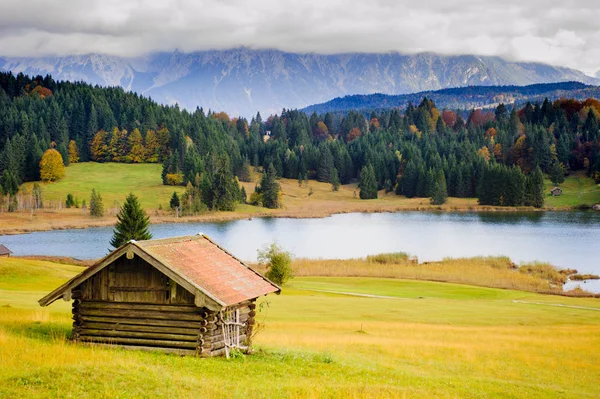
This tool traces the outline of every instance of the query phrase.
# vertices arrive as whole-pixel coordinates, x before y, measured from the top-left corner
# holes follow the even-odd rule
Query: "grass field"
[[[64,202],[69,192],[80,201],[85,199],[89,206],[91,190],[96,189],[102,196],[105,208],[111,208],[115,202],[122,204],[127,195],[131,192],[138,196],[143,207],[149,209],[156,209],[161,205],[167,208],[173,191],[180,193],[184,191],[184,187],[172,187],[162,185],[161,176],[162,164],[137,164],[103,163],[86,162],[73,164],[66,168],[65,178],[53,183],[41,183],[44,201]],[[31,191],[32,183],[28,183],[24,185],[25,190]]]
[[[47,308],[38,308],[36,300],[81,268],[72,266],[12,258],[0,260],[0,397],[73,398],[201,397],[256,398],[301,397],[366,398],[452,398],[456,397],[475,398],[598,398],[600,394],[600,299],[569,298],[455,284],[379,278],[323,277],[296,277],[281,295],[262,298],[258,320],[265,326],[255,339],[256,354],[239,359],[205,359],[107,349],[70,344],[66,339],[70,330],[70,304],[60,301]],[[351,293],[378,297],[357,296]]]
[[[545,190],[547,195],[546,200],[546,207],[575,207],[584,205],[591,206],[600,203],[600,184],[595,184],[593,180],[582,173],[577,173],[566,177],[565,181],[559,186],[564,191],[561,196],[552,197],[548,194],[554,186],[547,178],[545,181]]]

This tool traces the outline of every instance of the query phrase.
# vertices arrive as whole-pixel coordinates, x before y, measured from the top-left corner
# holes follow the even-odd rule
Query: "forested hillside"
[[[499,103],[514,104],[522,106],[529,102],[542,102],[547,98],[552,101],[562,98],[572,98],[578,100],[584,100],[588,98],[600,98],[600,87],[588,85],[578,82],[561,82],[557,83],[546,83],[523,86],[476,86],[460,87],[414,93],[409,94],[393,95],[379,93],[375,94],[351,95],[336,98],[326,102],[309,106],[302,110],[310,114],[314,112],[319,114],[328,112],[344,114],[352,110],[371,111],[379,112],[393,108],[406,108],[409,103],[417,104],[425,97],[434,101],[439,108],[456,109],[495,108]]]
[[[0,185],[5,196],[14,196],[21,182],[39,180],[42,155],[50,148],[56,148],[66,163],[92,160],[100,162],[163,162],[163,183],[188,185],[188,202],[201,200],[209,209],[231,209],[235,202],[244,200],[233,176],[248,182],[250,166],[263,166],[269,175],[303,180],[316,179],[338,185],[360,180],[361,198],[372,198],[380,188],[410,197],[431,197],[433,203],[444,203],[446,196],[477,197],[482,205],[543,205],[542,172],[558,184],[569,171],[582,170],[600,181],[599,128],[600,102],[592,99],[583,101],[569,100],[546,101],[511,110],[500,104],[493,113],[474,109],[465,120],[451,110],[438,109],[432,100],[425,98],[416,107],[411,104],[403,111],[397,109],[373,113],[366,119],[362,112],[351,111],[342,118],[329,114],[309,116],[298,110],[285,110],[264,120],[259,114],[250,120],[231,118],[225,113],[206,113],[201,109],[191,112],[163,105],[117,88],[100,88],[81,83],[56,82],[50,77],[30,78],[22,75],[0,74]],[[281,203],[275,198],[273,207]]]

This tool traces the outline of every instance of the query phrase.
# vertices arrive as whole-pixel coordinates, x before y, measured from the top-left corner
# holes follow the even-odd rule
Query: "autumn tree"
[[[64,176],[65,172],[65,168],[61,154],[57,150],[53,149],[48,149],[43,155],[40,164],[40,176],[43,181],[54,181],[58,180]]]
[[[350,143],[362,135],[361,130],[357,127],[353,127],[347,135],[346,138],[347,143]]]
[[[109,153],[110,134],[104,130],[100,130],[95,134],[91,144],[91,155],[93,160],[97,162],[107,162],[111,160],[112,156],[110,152]]]
[[[71,140],[69,143],[68,150],[69,159],[69,163],[75,163],[79,162],[79,154],[77,145],[75,141]]]
[[[316,139],[320,141],[326,140],[329,136],[329,131],[327,127],[324,122],[320,121],[318,121],[313,131],[313,133]]]
[[[116,248],[132,240],[148,240],[152,238],[152,234],[148,231],[149,222],[149,218],[145,211],[141,208],[137,197],[131,192],[126,199],[117,216],[117,221],[110,244]]]
[[[139,130],[140,129],[135,128],[131,133],[128,138],[129,153],[126,158],[127,162],[137,163],[141,163],[146,161],[146,150],[143,143],[143,138]]]

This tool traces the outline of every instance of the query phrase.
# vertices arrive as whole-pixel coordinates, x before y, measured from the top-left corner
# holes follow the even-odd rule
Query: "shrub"
[[[368,256],[367,257],[368,262],[384,264],[405,263],[409,258],[409,254],[402,252],[398,252],[394,253],[386,253]]]
[[[267,271],[264,275],[270,280],[279,285],[283,285],[294,276],[291,265],[292,261],[292,255],[284,250],[275,243],[273,243],[258,251],[258,258],[259,264],[266,266]]]
[[[167,185],[172,185],[174,186],[183,184],[183,174],[179,173],[169,173],[171,174],[167,174],[165,179]]]

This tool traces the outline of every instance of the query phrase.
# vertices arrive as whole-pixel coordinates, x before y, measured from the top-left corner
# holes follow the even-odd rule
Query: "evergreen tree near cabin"
[[[368,164],[363,167],[360,174],[360,180],[359,185],[360,193],[359,195],[361,199],[375,199],[378,197],[377,182],[375,173],[372,165]]]
[[[93,217],[102,217],[104,214],[104,210],[103,201],[101,195],[94,190],[96,189],[92,189],[89,208],[90,210],[90,215]]]
[[[148,231],[149,221],[149,217],[141,207],[136,196],[131,192],[126,199],[117,216],[118,221],[115,226],[114,234],[110,244],[116,248],[132,240],[148,240],[152,238],[152,234]]]

